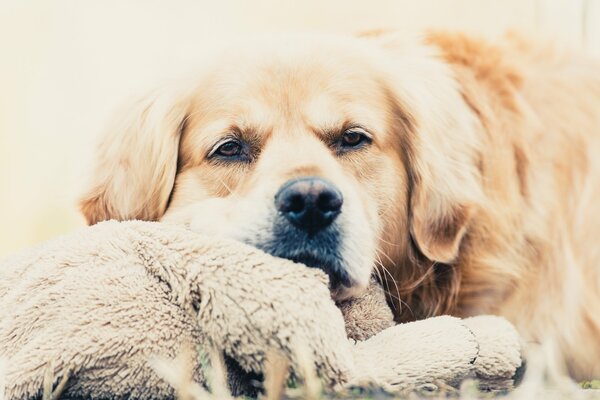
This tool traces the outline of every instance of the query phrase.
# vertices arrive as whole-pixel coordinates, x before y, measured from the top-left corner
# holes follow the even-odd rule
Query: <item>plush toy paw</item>
[[[349,384],[358,385],[369,383],[380,386],[392,391],[414,389],[427,384],[443,383],[447,385],[458,387],[461,382],[468,378],[477,378],[483,390],[507,390],[512,388],[517,371],[522,362],[520,353],[521,345],[520,339],[513,326],[501,317],[481,316],[463,320],[448,316],[442,316],[395,326],[387,329],[365,341],[356,343],[353,349],[354,371]]]

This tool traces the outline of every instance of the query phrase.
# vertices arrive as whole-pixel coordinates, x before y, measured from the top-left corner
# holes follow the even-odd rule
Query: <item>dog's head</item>
[[[333,293],[339,299],[354,295],[366,286],[376,264],[390,265],[402,257],[413,243],[429,259],[446,263],[454,260],[469,220],[470,210],[479,195],[474,156],[473,120],[446,67],[424,46],[403,44],[398,38],[381,39],[299,36],[230,49],[193,81],[187,81],[186,90],[164,89],[138,103],[110,130],[102,142],[92,186],[80,205],[89,223],[110,219],[147,219],[181,223],[203,233],[233,238],[251,244],[272,254],[323,269],[329,274]]]

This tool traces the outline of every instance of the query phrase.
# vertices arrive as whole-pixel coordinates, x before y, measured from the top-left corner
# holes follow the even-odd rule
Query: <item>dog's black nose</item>
[[[321,178],[315,177],[307,177],[288,181],[281,187],[275,196],[275,205],[277,209],[289,221],[294,225],[308,233],[313,234],[325,228],[331,224],[340,213],[343,202],[343,198],[341,192],[331,183]]]

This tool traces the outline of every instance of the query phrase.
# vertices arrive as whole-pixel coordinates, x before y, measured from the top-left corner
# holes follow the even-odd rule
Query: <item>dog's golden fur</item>
[[[245,65],[241,74],[228,64],[235,56],[210,72],[191,90],[145,99],[114,129],[102,144],[92,187],[80,204],[90,224],[109,218],[163,219],[195,225],[192,215],[201,215],[198,229],[236,237],[239,224],[253,222],[247,214],[288,178],[306,174],[326,176],[343,190],[348,202],[349,223],[360,233],[361,244],[372,265],[377,264],[399,322],[447,313],[461,316],[488,313],[507,316],[528,340],[552,343],[576,379],[600,374],[600,131],[600,64],[580,55],[560,52],[510,36],[496,44],[457,33],[428,33],[420,43],[412,43],[394,33],[379,33],[360,38],[310,39],[302,40],[302,51],[280,50],[279,58],[269,58],[269,52],[239,57]],[[261,149],[258,163],[226,167],[206,160],[206,151],[224,130],[239,130]],[[351,156],[335,157],[323,143],[347,120],[359,118],[376,133],[372,148]],[[364,283],[364,268],[356,264],[356,282]],[[340,112],[345,115],[339,120],[330,118]]]

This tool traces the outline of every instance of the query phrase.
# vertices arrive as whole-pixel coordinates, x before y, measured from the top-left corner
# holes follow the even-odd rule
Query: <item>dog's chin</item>
[[[329,278],[329,286],[332,297],[335,301],[340,301],[347,300],[360,295],[366,289],[366,285],[362,285],[352,279],[345,268],[344,264],[336,257],[332,258],[324,257],[310,253],[300,253],[291,255],[281,254],[277,254],[278,257],[285,258],[295,262],[303,264],[311,268],[318,268],[325,272]]]
[[[330,288],[334,290],[339,287],[349,287],[353,285],[351,278],[338,258],[329,256],[328,255],[314,254],[310,252],[300,252],[300,253],[285,255],[287,254],[278,254],[279,257],[288,259],[298,263],[300,263],[312,268],[317,268],[322,270],[328,275],[329,279]]]
[[[366,289],[366,285],[355,281],[349,273],[345,262],[338,254],[335,250],[309,249],[305,247],[299,248],[292,246],[273,246],[266,244],[259,244],[253,243],[254,246],[274,256],[287,259],[307,266],[307,267],[320,269],[328,275],[329,281],[329,287],[332,297],[336,301],[340,301],[349,299],[358,296]]]

